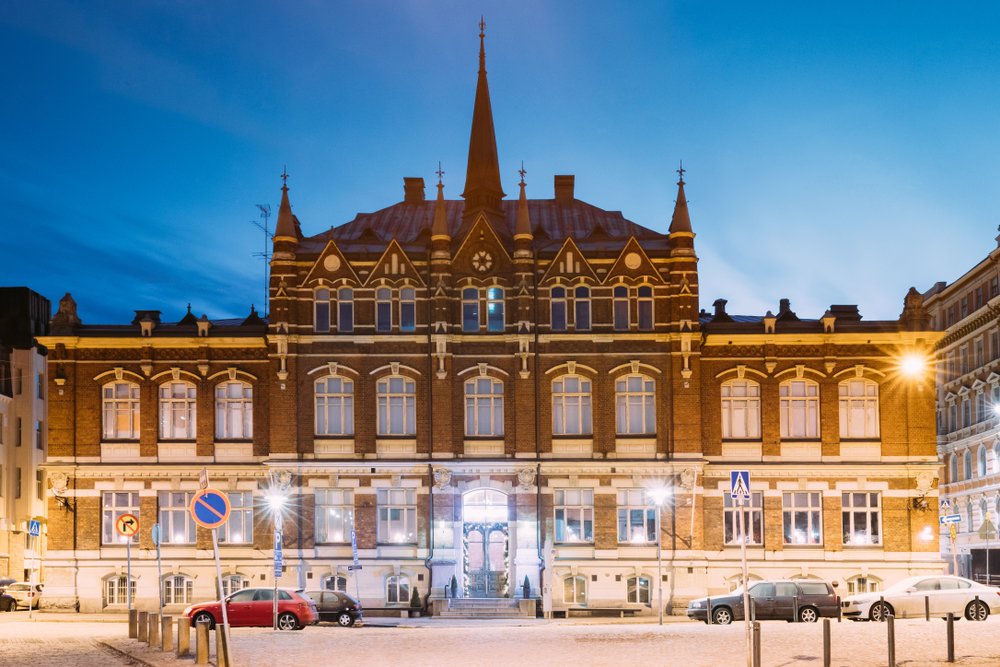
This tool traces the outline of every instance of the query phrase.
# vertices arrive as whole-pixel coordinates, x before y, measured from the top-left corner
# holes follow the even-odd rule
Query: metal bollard
[[[947,615],[947,662],[951,663],[955,663],[954,636],[954,614],[950,612]]]
[[[886,615],[887,631],[888,655],[888,667],[896,667],[895,654],[894,615]]]
[[[831,635],[831,622],[829,618],[823,618],[823,667],[831,667],[832,658]]]
[[[147,617],[148,626],[147,633],[148,643],[150,647],[156,647],[160,645],[160,625],[159,614],[155,613],[149,613]]]
[[[230,667],[228,639],[227,636],[227,626],[222,624],[217,624],[215,629],[216,631],[216,667]]]
[[[148,612],[142,611],[138,611],[138,630],[137,639],[141,642],[148,642],[148,620],[147,622]]]
[[[135,640],[138,636],[138,612],[135,608],[128,611],[128,637]]]
[[[930,622],[930,613],[929,596],[925,596],[924,600],[925,612],[925,619]]]
[[[711,626],[712,622],[712,611],[711,598],[707,596],[706,601],[707,610],[706,613],[706,623]]]
[[[797,595],[793,597],[793,617],[792,622],[799,622],[799,612],[798,597]]]
[[[761,647],[760,622],[754,621],[752,625],[753,667],[761,667]]]
[[[195,664],[203,665],[208,663],[209,659],[209,629],[210,623],[206,620],[197,622],[195,632],[196,646]]]
[[[185,657],[190,655],[190,640],[191,618],[184,616],[177,619],[177,632],[176,657]]]
[[[171,616],[165,615],[161,618],[161,643],[160,647],[162,651],[169,651],[173,650],[173,620]]]

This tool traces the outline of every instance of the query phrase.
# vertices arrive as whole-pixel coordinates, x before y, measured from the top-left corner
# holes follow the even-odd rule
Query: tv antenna
[[[269,204],[256,204],[259,211],[259,217],[264,222],[256,221],[250,222],[264,233],[263,251],[254,253],[253,256],[261,258],[264,266],[263,277],[263,313],[266,318],[269,311],[269,265],[271,258],[270,248],[273,241],[273,234],[269,228],[269,219],[271,211]]]

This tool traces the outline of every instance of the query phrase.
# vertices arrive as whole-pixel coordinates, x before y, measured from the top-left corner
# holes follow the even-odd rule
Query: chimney
[[[423,177],[404,177],[404,202],[410,204],[419,203],[425,201],[425,186]]]
[[[556,204],[567,205],[572,203],[574,199],[574,189],[575,175],[554,175],[554,187]]]

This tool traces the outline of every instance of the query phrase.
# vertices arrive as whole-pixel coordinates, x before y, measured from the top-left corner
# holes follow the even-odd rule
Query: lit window
[[[564,602],[575,605],[581,606],[586,605],[587,599],[587,585],[586,578],[582,576],[565,577],[563,590],[564,594]]]
[[[174,575],[163,578],[163,604],[190,604],[192,601],[193,585],[193,580],[189,577],[182,575]]]
[[[728,380],[721,385],[722,408],[722,438],[760,438],[760,385],[752,380],[737,380]]]
[[[349,379],[338,376],[329,376],[315,381],[315,431],[316,435],[339,436],[351,435],[354,433],[353,382]]]
[[[638,327],[640,330],[647,331],[653,330],[654,326],[653,299],[653,291],[651,286],[645,285],[639,287],[637,291],[638,298],[637,302],[638,320]]]
[[[555,543],[590,543],[594,542],[593,525],[593,489],[557,489],[554,494],[555,530]]]
[[[353,332],[354,318],[353,289],[349,288],[340,288],[338,291],[338,315],[337,328],[339,332],[346,333]]]
[[[416,544],[416,491],[412,489],[378,489],[377,494],[378,512],[377,539],[380,544]]]
[[[506,522],[508,518],[508,497],[502,492],[488,488],[481,488],[466,492],[462,498],[462,518],[465,523],[483,523]]]
[[[322,288],[314,291],[314,330],[321,333],[330,332],[330,290]]]
[[[196,389],[194,385],[187,382],[167,382],[159,386],[160,438],[166,440],[195,440],[196,420]]]
[[[376,332],[387,332],[391,331],[392,325],[392,306],[391,289],[387,288],[380,288],[376,290]]]
[[[843,544],[848,545],[880,545],[880,509],[879,494],[872,492],[843,492],[842,497],[842,514]]]
[[[416,308],[415,295],[415,289],[408,287],[400,289],[400,331],[409,332],[415,331],[415,312]]]
[[[780,432],[782,438],[817,438],[819,430],[819,407],[818,384],[809,380],[792,380],[781,383],[779,387],[780,405]]]
[[[505,327],[504,304],[504,289],[495,286],[487,288],[487,300],[486,304],[487,312],[487,330],[491,332],[503,332]]]
[[[822,513],[821,494],[817,492],[786,492],[782,494],[783,500],[783,529],[784,543],[788,545],[822,545],[822,525],[821,521]]]
[[[653,544],[657,543],[656,526],[656,516],[657,506],[651,503],[642,489],[622,489],[617,492],[618,512],[618,542],[634,544]]]
[[[878,384],[870,380],[859,378],[843,381],[839,385],[840,432],[841,438],[877,438],[879,434]]]
[[[386,602],[389,604],[409,604],[410,600],[410,592],[409,578],[405,576],[391,576],[386,579]]]
[[[139,492],[116,492],[102,492],[102,544],[124,544],[129,539],[116,532],[116,521],[121,515],[131,514],[139,518]],[[137,532],[131,539],[133,544],[137,544],[140,540]]]
[[[216,438],[223,440],[248,440],[252,438],[253,432],[253,393],[252,386],[246,383],[238,381],[228,381],[218,385],[215,392],[216,400]]]
[[[139,385],[128,382],[116,382],[103,386],[102,393],[103,436],[107,440],[137,440],[139,436],[139,416],[140,412],[139,393]]]
[[[501,381],[486,377],[479,377],[465,381],[465,406],[466,410],[465,425],[465,435],[470,436],[501,436],[504,432],[504,387]]]
[[[652,434],[656,433],[655,414],[655,384],[652,378],[642,375],[629,375],[616,380],[616,432],[620,435],[631,435]]]
[[[555,379],[552,384],[552,401],[553,435],[580,435],[592,433],[591,382],[585,378],[575,375],[566,375]]]
[[[317,543],[349,543],[351,533],[354,523],[354,505],[353,492],[348,490],[330,489],[317,489],[315,502],[316,538]]]
[[[416,431],[415,408],[415,381],[399,376],[393,376],[377,381],[377,407],[378,435],[415,435]]]
[[[630,325],[629,318],[629,307],[628,288],[623,285],[616,285],[613,290],[613,309],[614,329],[621,331],[628,330]]]
[[[576,331],[589,330],[591,327],[591,313],[590,290],[587,286],[580,286],[575,288],[574,293],[574,327]]]
[[[567,314],[566,291],[564,287],[552,287],[550,291],[551,327],[551,331],[565,331],[567,327]]]
[[[650,580],[646,577],[638,577],[634,576],[627,579],[627,602],[632,603],[650,605]]]
[[[462,290],[462,330],[465,332],[478,332],[480,327],[479,310],[479,291],[475,288],[466,288]]]
[[[253,544],[253,524],[254,520],[253,503],[253,494],[249,491],[232,492],[228,493],[231,509],[229,519],[218,530],[218,539],[220,543],[231,544]]]
[[[744,528],[748,545],[759,545],[763,543],[763,533],[762,529],[763,517],[762,492],[752,492],[750,501],[745,510]],[[737,506],[729,493],[724,493],[724,539],[726,545],[739,545],[741,536],[740,529],[740,517],[743,510]]]
[[[158,491],[159,521],[161,536],[161,542],[165,544],[193,544],[196,540],[196,526],[189,510],[194,495],[193,492],[182,492]]]

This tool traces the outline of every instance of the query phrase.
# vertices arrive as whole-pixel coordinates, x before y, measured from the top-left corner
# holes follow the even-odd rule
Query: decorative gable
[[[540,282],[545,282],[560,277],[570,280],[579,277],[585,277],[596,283],[600,282],[593,269],[571,237],[567,237],[561,248],[556,254],[546,271]]]
[[[452,267],[456,274],[466,275],[481,278],[508,273],[513,267],[511,256],[485,217],[479,215],[455,252]]]
[[[420,274],[396,240],[393,238],[382,255],[376,263],[368,277],[367,284],[371,284],[380,279],[384,279],[394,283],[409,279],[420,286],[424,284]]]
[[[311,286],[311,283],[330,284],[335,284],[340,281],[345,281],[355,284],[360,284],[360,280],[347,260],[335,243],[331,239],[320,254],[302,282],[302,286]]]
[[[610,269],[605,277],[605,282],[611,282],[615,279],[622,278],[631,284],[646,282],[657,284],[664,284],[664,280],[634,236],[631,236],[617,259]]]

